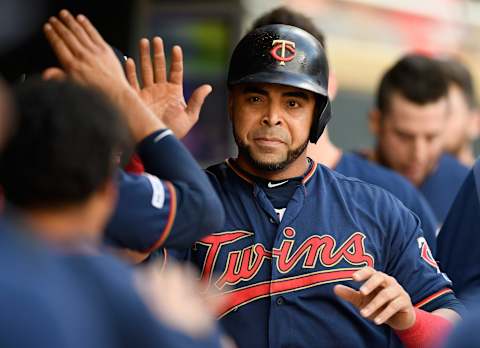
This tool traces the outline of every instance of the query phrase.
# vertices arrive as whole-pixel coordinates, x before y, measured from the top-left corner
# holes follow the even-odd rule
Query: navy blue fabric
[[[476,348],[480,347],[480,336],[478,333],[479,329],[480,317],[480,308],[479,306],[480,302],[476,302],[476,306],[470,314],[466,315],[462,321],[458,323],[458,325],[453,331],[444,346],[444,348]]]
[[[189,259],[201,269],[201,278],[208,285],[230,296],[227,304],[220,315],[222,325],[241,347],[401,347],[399,339],[387,325],[377,326],[360,316],[356,309],[333,294],[334,284],[345,284],[358,289],[360,284],[352,281],[351,276],[357,270],[368,265],[395,277],[410,295],[413,302],[423,308],[442,296],[450,296],[449,282],[439,271],[431,257],[417,217],[392,195],[379,187],[340,174],[318,165],[314,173],[305,177],[305,181],[294,193],[280,222],[263,188],[236,170],[233,160],[210,168],[207,172],[226,209],[226,221],[221,232],[211,234],[195,244],[189,252]]]
[[[119,197],[116,210],[105,231],[105,239],[107,244],[139,251],[152,251],[153,247],[187,248],[195,241],[199,239],[210,231],[219,229],[222,225],[224,220],[224,213],[223,206],[204,172],[181,142],[170,134],[158,141],[154,141],[163,131],[158,131],[144,139],[138,146],[138,153],[145,167],[146,175],[128,174],[119,170],[118,179]],[[164,235],[169,235],[163,243],[157,243]],[[174,218],[172,227],[167,228],[169,221]]]
[[[441,156],[437,167],[425,180],[419,187],[420,193],[421,191],[432,208],[436,216],[438,224],[443,224],[450,208],[462,184],[469,172],[469,168],[465,166],[452,156],[446,154]]]
[[[354,177],[366,182],[376,185],[388,191],[398,198],[403,204],[418,216],[422,224],[422,229],[432,253],[435,257],[436,249],[436,233],[438,228],[436,218],[431,208],[421,193],[406,179],[393,171],[372,162],[365,158],[361,154],[345,152],[334,170],[348,177]]]
[[[455,290],[458,296],[465,304],[467,308],[476,302],[475,297],[480,294],[480,198],[478,189],[480,185],[480,161],[477,160],[474,168],[467,177],[454,202],[446,220],[438,237],[438,258],[441,268],[451,279]]]
[[[188,337],[160,323],[151,313],[135,290],[130,269],[112,258],[104,255],[83,255],[79,253],[71,253],[67,254],[54,250],[35,238],[32,232],[21,229],[17,225],[1,219],[0,228],[0,347],[39,347],[88,348],[129,347],[219,347],[218,332],[198,341]]]

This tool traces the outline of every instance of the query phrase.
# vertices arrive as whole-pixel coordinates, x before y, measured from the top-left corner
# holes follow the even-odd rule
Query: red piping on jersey
[[[231,162],[231,158],[229,158],[225,160],[225,162],[229,168],[233,170],[235,174],[236,174],[241,178],[249,183],[253,185],[255,183],[250,179],[243,173],[237,169],[235,167]],[[311,159],[312,163],[312,165],[309,171],[302,180],[302,184],[306,184],[306,183],[314,174],[317,168],[317,164],[315,161]]]
[[[318,165],[317,164],[313,159],[311,159],[312,163],[311,169],[310,170],[305,176],[302,181],[302,184],[306,184],[306,183],[314,174],[316,170]]]
[[[429,296],[423,300],[418,303],[414,305],[414,307],[419,308],[432,301],[447,293],[454,292],[450,289],[448,288],[445,288]]]
[[[353,273],[362,268],[355,268],[351,269],[337,269],[329,271],[323,271],[292,277],[258,283],[223,293],[221,296],[225,298],[225,304],[217,313],[220,318],[237,308],[261,298],[308,288],[328,283],[348,280],[352,279]]]
[[[158,240],[150,247],[144,252],[149,253],[160,247],[165,241],[168,237],[171,231],[176,214],[177,205],[176,192],[174,187],[169,181],[163,181],[168,190],[170,194],[170,203],[169,214],[166,225]]]

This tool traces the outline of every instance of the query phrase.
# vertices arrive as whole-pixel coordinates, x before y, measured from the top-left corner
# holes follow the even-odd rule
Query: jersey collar
[[[238,176],[245,181],[252,185],[254,185],[256,181],[256,178],[242,169],[235,163],[235,159],[229,158],[225,160],[226,165]],[[309,167],[306,172],[303,176],[301,183],[304,185],[312,178],[316,171],[318,166],[316,162],[312,159],[308,157],[310,163]],[[284,180],[290,180],[294,178],[289,179]]]

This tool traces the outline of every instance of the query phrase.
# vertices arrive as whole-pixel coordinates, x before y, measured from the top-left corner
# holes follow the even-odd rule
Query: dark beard
[[[235,141],[238,147],[239,156],[240,154],[255,168],[261,171],[267,171],[272,172],[281,170],[287,167],[299,157],[306,149],[309,142],[308,138],[303,144],[296,148],[287,152],[287,157],[284,161],[273,163],[267,163],[258,161],[253,158],[251,154],[251,149],[237,137],[235,130],[234,131],[234,135]]]

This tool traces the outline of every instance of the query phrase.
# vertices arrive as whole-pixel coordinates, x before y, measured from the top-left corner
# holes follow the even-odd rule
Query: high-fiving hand
[[[85,16],[79,15],[75,18],[66,10],[62,10],[58,17],[51,17],[44,27],[45,35],[64,70],[57,68],[47,69],[44,73],[44,78],[51,78],[68,77],[81,84],[96,88],[105,94],[122,111],[122,115],[125,119],[136,142],[138,142],[155,131],[167,127],[144,103],[134,90],[130,87],[122,67],[111,47],[106,43],[98,32]]]
[[[210,85],[203,85],[196,89],[187,103],[185,103],[183,91],[183,55],[180,46],[173,46],[169,77],[167,78],[165,55],[162,38],[156,37],[152,40],[153,48],[153,65],[150,53],[150,42],[146,39],[140,40],[139,44],[141,77],[143,84],[142,88],[139,84],[134,60],[129,58],[126,63],[126,70],[127,78],[131,86],[135,89],[142,99],[156,115],[161,120],[173,131],[178,138],[184,137],[195,124],[198,120],[201,108],[205,99],[212,89]]]

